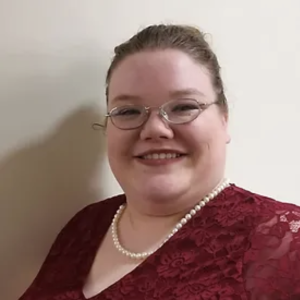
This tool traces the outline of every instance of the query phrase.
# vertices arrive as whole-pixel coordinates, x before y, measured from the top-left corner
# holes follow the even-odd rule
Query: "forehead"
[[[205,98],[209,98],[214,97],[214,92],[209,73],[207,69],[199,63],[194,61],[190,56],[181,51],[168,49],[166,50],[150,51],[134,54],[124,59],[116,68],[112,74],[109,86],[109,102],[114,102],[124,95],[142,99],[161,102],[163,99],[167,101],[169,96],[175,91],[186,90],[195,91],[199,91],[199,94],[203,94]]]

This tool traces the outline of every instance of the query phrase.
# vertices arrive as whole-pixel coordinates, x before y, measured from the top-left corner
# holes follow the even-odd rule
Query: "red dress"
[[[152,300],[156,299],[169,300],[246,300],[293,300],[300,299],[300,207],[290,204],[281,203],[266,197],[249,192],[232,184],[201,210],[176,234],[161,248],[134,270],[90,300]],[[125,196],[117,196],[102,202],[89,205],[77,214],[59,234],[35,280],[20,300],[86,300],[82,292],[83,285],[94,259],[98,246],[109,227],[116,210],[125,200]]]

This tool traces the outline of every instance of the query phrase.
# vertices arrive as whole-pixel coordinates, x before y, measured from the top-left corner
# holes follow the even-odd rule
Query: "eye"
[[[189,113],[193,111],[198,111],[201,109],[199,104],[196,100],[190,99],[181,99],[169,103],[167,106],[167,110],[171,113]]]
[[[137,107],[119,107],[121,108],[117,108],[112,112],[112,116],[121,116],[119,117],[126,116],[137,116],[141,114],[141,108]]]
[[[199,105],[194,104],[190,104],[186,103],[187,104],[179,104],[175,105],[172,109],[172,112],[177,112],[193,110],[197,110],[199,109]]]

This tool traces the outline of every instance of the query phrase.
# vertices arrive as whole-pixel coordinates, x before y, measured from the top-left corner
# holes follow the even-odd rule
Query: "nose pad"
[[[157,117],[163,122],[165,126],[169,128],[168,116],[166,112],[163,109],[159,108],[155,110],[157,111],[155,113],[154,110],[147,110],[147,121],[144,123],[148,123],[146,122],[154,116],[151,114],[153,114]]]
[[[167,121],[168,119],[167,113],[163,110],[161,108],[159,111],[159,115],[165,120]]]
[[[143,140],[155,140],[168,139],[172,139],[174,136],[173,130],[170,128],[167,115],[163,110],[159,109],[156,108],[155,114],[153,110],[151,115],[151,113],[149,113],[147,121],[144,124],[141,131],[140,132],[140,138]]]
[[[156,115],[160,117],[164,120],[168,120],[167,113],[163,110],[160,107],[158,110],[157,108],[155,114],[158,114]],[[154,109],[150,110],[150,108],[148,108],[147,113],[147,118],[150,118],[153,113],[154,113]]]

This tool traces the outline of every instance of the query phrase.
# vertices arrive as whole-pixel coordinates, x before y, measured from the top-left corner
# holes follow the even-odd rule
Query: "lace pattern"
[[[278,202],[231,185],[205,207],[161,248],[133,271],[90,300],[139,300],[143,299],[186,300],[246,300],[300,300],[300,208],[294,205]],[[82,293],[83,283],[90,269],[99,244],[106,232],[117,208],[125,199],[123,195],[88,206],[76,215],[61,232],[52,247],[47,258],[35,280],[19,300],[86,300]]]

